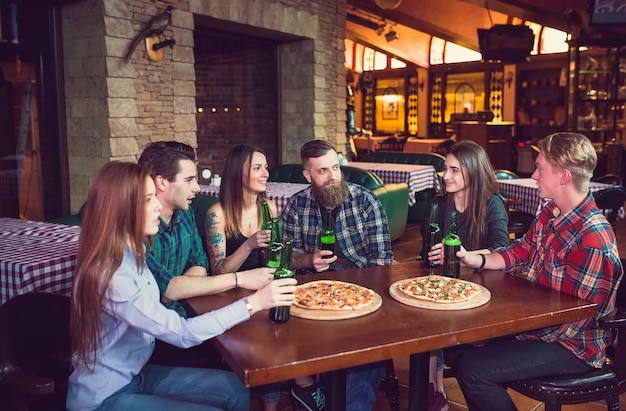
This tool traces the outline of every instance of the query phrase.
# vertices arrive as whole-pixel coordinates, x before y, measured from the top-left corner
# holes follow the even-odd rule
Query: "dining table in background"
[[[360,136],[354,136],[353,138],[355,146],[358,152],[368,153],[378,151],[381,145],[389,139],[393,135],[379,136],[371,136],[364,135]]]
[[[420,191],[427,189],[433,189],[437,193],[440,189],[440,185],[439,178],[433,166],[429,165],[365,162],[350,162],[349,166],[357,167],[371,172],[377,175],[382,179],[384,184],[397,183],[408,183],[409,195],[408,201],[410,206],[416,204],[415,194]]]
[[[535,180],[531,178],[521,178],[517,179],[508,179],[498,180],[500,193],[507,198],[518,199],[523,200],[521,204],[516,206],[516,211],[534,215],[538,215],[546,204],[551,200],[547,199],[541,199],[539,196],[539,191]],[[594,182],[589,182],[589,188],[591,193],[610,187],[610,184]]]
[[[276,205],[278,214],[282,214],[282,211],[286,205],[290,197],[300,191],[308,187],[310,185],[308,184],[281,182],[267,182],[266,194]],[[219,197],[219,192],[220,186],[210,185],[204,185],[200,184],[200,193],[206,195],[210,195],[215,197]]]
[[[502,336],[591,317],[597,314],[596,305],[527,281],[522,278],[500,271],[489,270],[477,271],[465,267],[461,268],[461,277],[487,288],[492,296],[486,304],[475,308],[459,310],[432,310],[410,306],[399,302],[390,296],[389,289],[390,285],[403,279],[430,274],[422,262],[416,261],[383,266],[334,272],[325,272],[310,276],[297,277],[300,282],[322,279],[345,281],[359,284],[373,290],[382,297],[382,305],[378,310],[356,318],[337,320],[315,320],[292,317],[285,323],[276,324],[269,322],[267,309],[257,313],[251,318],[211,340],[226,362],[248,388],[288,380],[301,376],[326,372],[327,384],[327,409],[331,411],[345,409],[345,370],[351,367],[410,355],[409,406],[410,411],[427,411],[429,352],[438,349]],[[188,299],[189,306],[198,314],[217,309],[248,295],[250,291],[234,289],[218,294]]]
[[[404,145],[403,151],[413,153],[420,153],[437,152],[437,149],[440,144],[450,139],[449,138],[433,139],[419,138],[413,137],[409,137],[406,141]]]
[[[0,305],[14,296],[31,292],[48,292],[69,296],[71,291],[73,272],[76,265],[80,232],[80,227],[43,222],[10,218],[0,218]]]

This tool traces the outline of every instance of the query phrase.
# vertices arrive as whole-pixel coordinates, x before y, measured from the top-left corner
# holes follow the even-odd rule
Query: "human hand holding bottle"
[[[291,306],[295,297],[293,296],[296,289],[297,281],[295,278],[281,278],[279,279],[273,280],[247,298],[252,307],[252,311],[251,315],[257,312],[265,309],[269,309],[280,306]]]

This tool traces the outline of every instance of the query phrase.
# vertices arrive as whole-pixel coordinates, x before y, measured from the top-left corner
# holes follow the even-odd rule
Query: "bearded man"
[[[346,182],[340,167],[337,150],[329,143],[322,140],[313,140],[304,144],[300,151],[305,179],[312,185],[291,197],[283,211],[283,238],[290,238],[294,240],[293,245],[292,268],[318,272],[330,270],[341,270],[392,264],[393,260],[387,217],[379,199],[367,189],[357,184]],[[366,411],[372,409],[376,401],[378,388],[384,372],[384,363],[373,363],[346,369],[346,411]],[[320,235],[327,209],[332,211],[336,240],[334,253],[328,250],[321,250]],[[310,394],[305,390],[292,390],[292,395],[302,403],[302,398]]]
[[[379,199],[367,189],[357,184],[346,182],[340,167],[337,151],[330,143],[322,140],[313,140],[304,144],[300,152],[304,176],[311,186],[291,197],[283,212],[284,225],[282,237],[294,239],[292,268],[322,272],[328,270],[341,270],[392,264],[393,260],[387,217]],[[336,239],[335,252],[322,250],[319,241],[320,234],[327,209],[332,210]]]

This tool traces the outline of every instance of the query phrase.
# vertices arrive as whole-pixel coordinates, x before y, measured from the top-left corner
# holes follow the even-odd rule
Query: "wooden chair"
[[[48,411],[65,410],[65,406],[68,378],[71,371],[71,362],[69,326],[70,298],[62,295],[43,293],[29,293],[19,295],[4,303],[0,308],[0,384],[0,388],[8,397],[7,409],[24,410],[44,410]]]
[[[600,319],[599,327],[613,330],[613,344],[607,352],[607,362],[603,368],[577,374],[561,375],[523,380],[508,384],[510,388],[536,400],[544,402],[546,411],[560,411],[563,404],[578,404],[606,400],[609,411],[620,411],[619,395],[626,392],[626,338],[626,334],[620,335],[626,327],[626,281],[622,280],[619,286],[616,303],[617,311],[616,315],[609,318]],[[622,264],[626,263],[623,259]]]
[[[626,201],[626,190],[621,186],[615,186],[597,191],[592,194],[598,208],[604,211],[604,213],[615,232],[618,219],[620,210],[624,205],[624,201]]]

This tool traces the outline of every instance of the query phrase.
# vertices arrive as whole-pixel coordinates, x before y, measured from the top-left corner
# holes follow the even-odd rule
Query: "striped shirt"
[[[200,237],[198,233],[193,211],[189,208],[188,210],[175,210],[171,220],[171,227],[160,217],[159,231],[153,238],[153,244],[146,261],[158,284],[161,297],[165,294],[170,281],[176,276],[182,275],[189,267],[197,266],[208,267],[208,259],[203,249]],[[187,317],[186,311],[180,302],[176,301],[164,305],[175,310],[183,317]]]
[[[507,267],[527,265],[528,280],[597,304],[598,310],[596,317],[522,333],[515,337],[519,340],[540,340],[548,343],[557,342],[573,353],[577,357],[596,368],[602,367],[605,360],[605,350],[611,341],[611,332],[597,327],[598,319],[612,313],[615,307],[616,292],[623,273],[623,269],[618,252],[614,233],[610,225],[589,194],[586,199],[578,206],[564,215],[559,215],[559,210],[553,202],[549,203],[534,222],[526,236],[509,247],[495,250],[503,257]]]
[[[356,267],[360,268],[370,266],[391,265],[393,261],[387,216],[380,202],[372,192],[359,185],[348,182],[348,196],[339,207],[335,223],[335,229],[337,244],[340,248],[340,252]],[[283,238],[290,238],[294,239],[293,248],[294,254],[299,253],[311,254],[320,249],[319,240],[322,222],[319,204],[312,193],[311,186],[291,196],[283,212],[284,225],[283,230]]]

